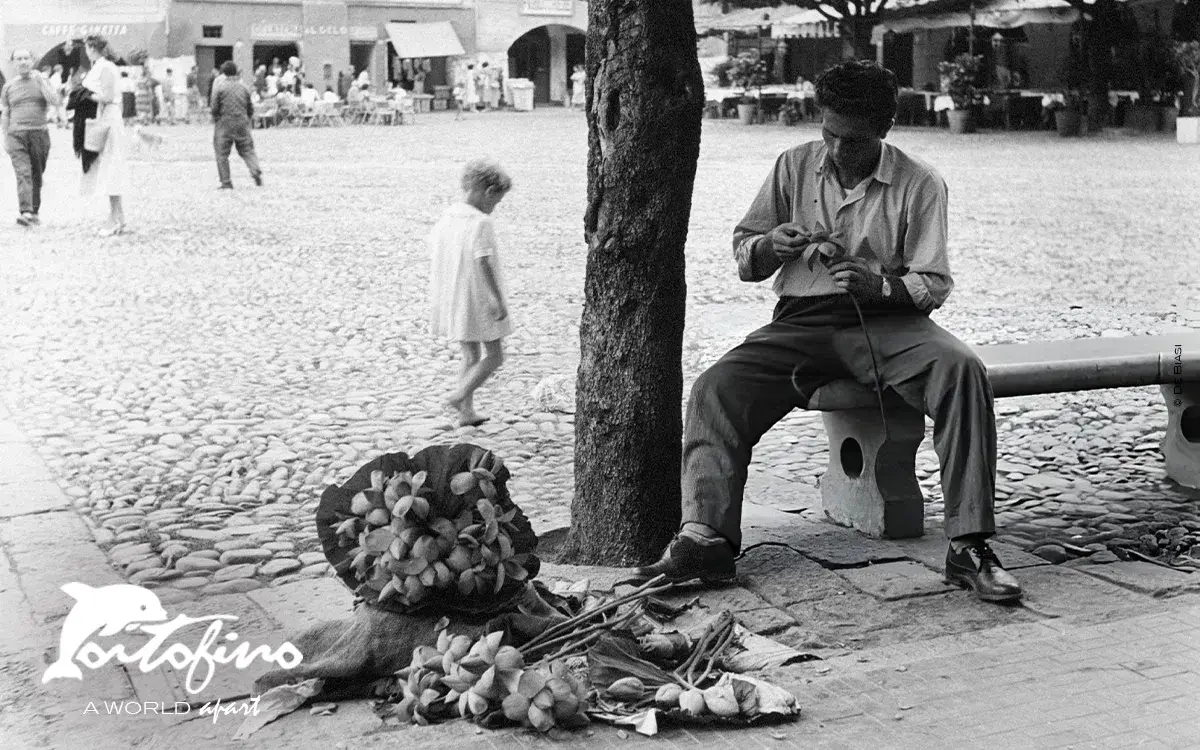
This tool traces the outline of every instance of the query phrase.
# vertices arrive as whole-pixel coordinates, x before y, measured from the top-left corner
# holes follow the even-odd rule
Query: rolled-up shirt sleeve
[[[789,151],[779,156],[772,172],[764,182],[746,214],[736,226],[733,235],[733,250],[741,280],[756,282],[770,278],[781,265],[777,260],[767,264],[754,264],[754,247],[761,237],[791,219],[792,174],[788,164]]]
[[[923,310],[937,309],[945,302],[953,287],[948,258],[948,188],[939,176],[932,175],[919,188],[917,197],[908,203],[906,222],[907,227],[903,240],[905,266],[909,270],[901,278],[917,307]]]

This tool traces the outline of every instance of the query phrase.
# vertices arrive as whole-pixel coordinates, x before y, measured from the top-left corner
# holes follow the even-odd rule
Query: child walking
[[[467,164],[462,175],[463,202],[450,206],[430,232],[428,239],[431,256],[430,289],[431,333],[459,342],[463,359],[457,387],[446,399],[446,405],[457,412],[459,426],[477,426],[487,420],[474,410],[473,394],[503,363],[502,338],[512,332],[504,285],[498,261],[498,248],[491,214],[512,187],[511,179],[499,165],[479,158]]]

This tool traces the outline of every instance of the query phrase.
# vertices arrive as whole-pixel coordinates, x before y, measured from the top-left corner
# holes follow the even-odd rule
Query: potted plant
[[[1178,143],[1200,143],[1200,41],[1178,42],[1174,47],[1174,57],[1178,70],[1187,80],[1180,110],[1176,125],[1176,134]]]
[[[733,60],[728,70],[728,76],[731,83],[736,87],[742,89],[743,93],[738,103],[738,115],[742,124],[751,124],[756,118],[758,106],[758,99],[748,96],[748,92],[755,87],[759,88],[767,82],[766,67],[765,61],[758,59],[751,54],[743,54]]]
[[[1160,34],[1151,34],[1145,43],[1139,67],[1141,74],[1138,87],[1139,97],[1127,112],[1125,126],[1136,132],[1153,133],[1163,129],[1167,109],[1173,105],[1173,95],[1164,96],[1165,92],[1172,89],[1170,84],[1172,63],[1171,58],[1171,48],[1166,39]]]
[[[1086,105],[1082,91],[1088,79],[1087,67],[1080,52],[1073,48],[1070,52],[1059,75],[1063,88],[1046,106],[1047,114],[1053,118],[1055,128],[1061,137],[1069,137],[1082,135],[1088,133],[1088,121]]]
[[[964,53],[957,56],[951,61],[939,63],[938,67],[943,92],[949,95],[954,105],[954,109],[948,111],[947,116],[951,132],[959,134],[975,132],[973,108],[982,102],[982,95],[976,84],[983,62],[983,56]]]
[[[1046,111],[1053,115],[1055,127],[1061,137],[1067,137],[1078,136],[1087,131],[1087,118],[1084,112],[1083,98],[1078,90],[1070,89],[1064,89],[1059,95],[1046,106]]]

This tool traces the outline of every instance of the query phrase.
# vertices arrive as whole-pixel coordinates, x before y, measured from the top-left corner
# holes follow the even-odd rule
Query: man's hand
[[[846,291],[861,301],[882,299],[883,277],[869,269],[865,262],[859,258],[847,257],[839,260],[829,267],[830,272],[839,288]]]
[[[781,263],[787,263],[799,258],[810,242],[808,231],[802,225],[795,223],[785,223],[770,231],[766,236],[772,250]]]
[[[500,322],[506,319],[508,315],[506,307],[503,303],[497,303],[492,306],[492,313],[496,321]]]

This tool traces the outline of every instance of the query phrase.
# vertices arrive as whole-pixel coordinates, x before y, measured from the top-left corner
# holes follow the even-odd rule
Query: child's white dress
[[[503,302],[507,308],[507,290],[499,266],[498,250],[492,217],[465,203],[458,203],[448,208],[428,235],[431,263],[429,288],[431,333],[456,341],[479,342],[494,341],[512,333],[511,314],[498,322],[492,313],[494,301],[478,266],[478,259],[491,256]]]

